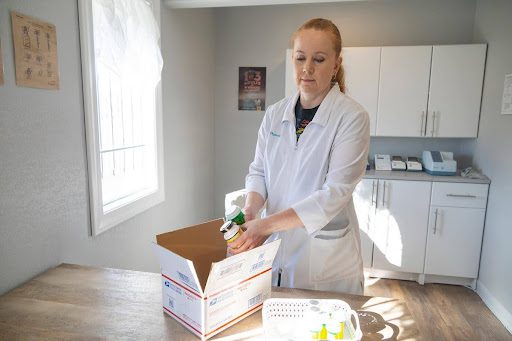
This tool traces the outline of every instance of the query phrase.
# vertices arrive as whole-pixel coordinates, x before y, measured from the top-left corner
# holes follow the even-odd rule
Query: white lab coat
[[[272,282],[276,286],[280,272],[280,285],[287,287],[344,292],[362,294],[364,281],[358,223],[352,200],[352,192],[364,173],[366,167],[369,144],[369,118],[365,109],[334,86],[324,99],[314,117],[296,143],[295,116],[294,109],[299,93],[268,107],[259,131],[254,160],[251,164],[246,179],[246,190],[257,192],[267,200],[263,215],[269,215],[292,207],[304,224],[304,228],[296,228],[273,234],[268,241],[282,238],[281,246],[274,260]]]

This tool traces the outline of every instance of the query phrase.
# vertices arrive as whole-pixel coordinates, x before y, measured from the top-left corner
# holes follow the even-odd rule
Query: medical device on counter
[[[432,175],[456,175],[457,163],[453,158],[453,152],[429,151],[423,151],[423,155],[422,157],[424,170],[428,173]]]
[[[416,157],[414,157],[410,156],[412,157],[407,157],[406,161],[407,165],[407,171],[416,172],[421,172],[422,170],[422,165],[418,158]]]
[[[391,164],[390,155],[380,154],[375,154],[374,160],[375,162],[375,170],[381,171],[390,171],[391,169]]]
[[[395,171],[396,170],[405,171],[406,169],[406,164],[400,156],[392,156],[391,167],[391,169]]]

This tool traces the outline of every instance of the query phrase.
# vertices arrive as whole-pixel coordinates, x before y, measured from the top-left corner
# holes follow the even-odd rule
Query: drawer
[[[488,184],[451,183],[445,182],[434,182],[432,188],[431,205],[440,206],[460,207],[477,208],[486,208],[488,189]]]

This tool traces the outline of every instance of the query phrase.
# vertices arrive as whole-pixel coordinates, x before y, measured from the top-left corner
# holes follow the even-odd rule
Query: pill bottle
[[[319,307],[315,306],[309,306],[303,314],[304,325],[306,326],[306,331],[309,336],[301,339],[305,339],[320,340],[320,333],[322,329],[322,324]]]
[[[243,225],[245,222],[245,218],[243,213],[239,206],[233,205],[226,209],[225,214],[225,220],[227,221],[231,221],[238,225]]]
[[[233,222],[228,220],[220,227],[220,232],[222,232],[224,238],[228,244],[236,240],[243,232],[239,225],[238,225]]]

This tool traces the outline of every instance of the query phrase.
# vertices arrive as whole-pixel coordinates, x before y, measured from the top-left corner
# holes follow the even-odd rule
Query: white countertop
[[[372,169],[371,170],[367,170],[363,178],[372,179],[399,180],[420,181],[443,182],[475,183],[478,184],[490,184],[490,179],[486,176],[482,174],[482,179],[477,179],[464,177],[460,176],[460,171],[457,171],[457,175],[453,176],[437,176],[431,175],[423,171],[419,172],[399,171],[379,171]]]

